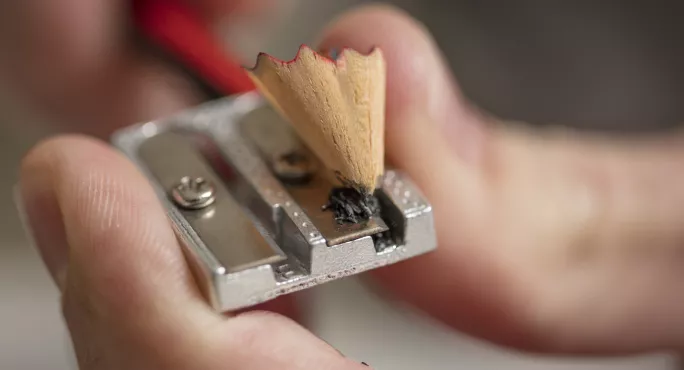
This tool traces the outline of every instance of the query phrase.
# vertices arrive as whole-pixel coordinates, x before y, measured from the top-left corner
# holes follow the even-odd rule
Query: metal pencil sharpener
[[[380,215],[362,224],[337,224],[331,212],[322,210],[332,186],[323,174],[322,164],[298,139],[287,123],[254,92],[208,103],[179,115],[129,127],[115,133],[111,141],[140,168],[155,188],[166,209],[202,291],[215,309],[222,311],[241,309],[299,290],[409,258],[433,250],[436,244],[431,207],[407,177],[393,169],[385,172],[376,195],[381,205]]]

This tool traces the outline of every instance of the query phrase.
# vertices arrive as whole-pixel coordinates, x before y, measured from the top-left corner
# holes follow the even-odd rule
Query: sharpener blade
[[[291,292],[409,258],[433,250],[436,243],[431,207],[407,177],[398,171],[387,170],[376,193],[382,208],[380,215],[362,224],[337,224],[331,212],[321,210],[333,185],[325,178],[322,164],[300,141],[285,121],[256,94],[250,93],[209,103],[172,117],[129,127],[118,132],[112,138],[113,144],[129,157],[149,179],[167,210],[188,259],[209,302],[219,311],[242,309]]]

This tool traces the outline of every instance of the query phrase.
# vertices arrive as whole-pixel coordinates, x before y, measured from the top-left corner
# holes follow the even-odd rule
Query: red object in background
[[[237,60],[231,57],[226,50],[222,48],[201,16],[193,9],[179,0],[134,0],[133,5],[133,17],[137,28],[150,41],[170,56],[204,85],[212,90],[215,95],[228,95],[251,91],[256,88]]]

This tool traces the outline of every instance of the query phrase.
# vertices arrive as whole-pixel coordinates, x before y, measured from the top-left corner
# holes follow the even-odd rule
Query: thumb
[[[439,244],[437,252],[379,270],[374,276],[391,291],[451,325],[500,343],[533,350],[575,352],[606,352],[643,350],[684,345],[684,319],[678,313],[684,309],[684,296],[678,286],[684,275],[684,176],[684,135],[627,138],[607,138],[554,129],[534,130],[522,124],[504,123],[476,111],[460,96],[434,44],[424,28],[404,14],[387,7],[363,7],[340,18],[327,29],[322,43],[324,48],[347,46],[364,50],[376,45],[384,51],[388,66],[386,144],[389,160],[412,176],[433,205]]]
[[[143,175],[119,153],[93,139],[65,136],[48,140],[36,146],[24,159],[20,177],[20,189],[28,220],[38,249],[62,292],[62,308],[81,369],[215,369],[229,366],[242,369],[357,369],[365,367],[341,356],[338,352],[297,324],[277,314],[254,311],[238,314],[222,315],[214,311],[202,299],[167,216],[154,191]]]

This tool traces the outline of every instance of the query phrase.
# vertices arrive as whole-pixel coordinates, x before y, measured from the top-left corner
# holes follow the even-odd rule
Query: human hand
[[[618,141],[556,131],[535,133],[502,126],[494,119],[475,112],[459,94],[432,41],[422,27],[395,9],[375,6],[362,8],[343,16],[327,29],[320,44],[325,48],[348,46],[362,51],[380,45],[388,62],[387,133],[389,160],[409,173],[433,204],[440,244],[437,251],[369,274],[390,291],[450,325],[501,344],[533,351],[610,353],[681,347],[684,298],[680,292],[682,232],[678,226],[684,212],[681,175],[681,136]],[[211,368],[234,363],[236,368],[344,368],[357,366],[294,323],[274,314],[252,313],[224,316],[211,313],[199,298],[170,227],[151,189],[134,167],[105,145],[80,137],[62,137],[39,144],[24,160],[21,177],[22,194],[36,240],[46,263],[63,292],[64,312],[82,368]],[[157,93],[172,95],[179,106],[194,100],[181,98],[187,94],[164,85]]]
[[[32,1],[5,2],[0,7],[0,82],[0,92],[39,116],[46,117],[49,124],[61,131],[72,131],[103,137],[120,127],[142,121],[151,120],[202,102],[205,98],[195,84],[144,46],[130,26],[131,1],[91,0],[60,0],[47,3]],[[207,18],[207,23],[218,27],[228,18],[252,15],[266,17],[272,11],[282,10],[291,0],[281,3],[271,0],[192,0],[192,8]]]
[[[386,144],[388,160],[409,173],[432,203],[438,236],[438,249],[433,253],[371,272],[385,289],[455,328],[495,342],[525,350],[560,353],[618,353],[653,350],[678,349],[684,347],[684,297],[679,286],[684,276],[684,193],[684,134],[678,132],[631,138],[583,134],[560,128],[534,129],[519,123],[504,122],[477,110],[464,99],[426,30],[407,16],[385,7],[372,7],[349,13],[329,27],[322,39],[323,48],[346,46],[365,51],[376,44],[383,50],[388,63],[387,120]]]

